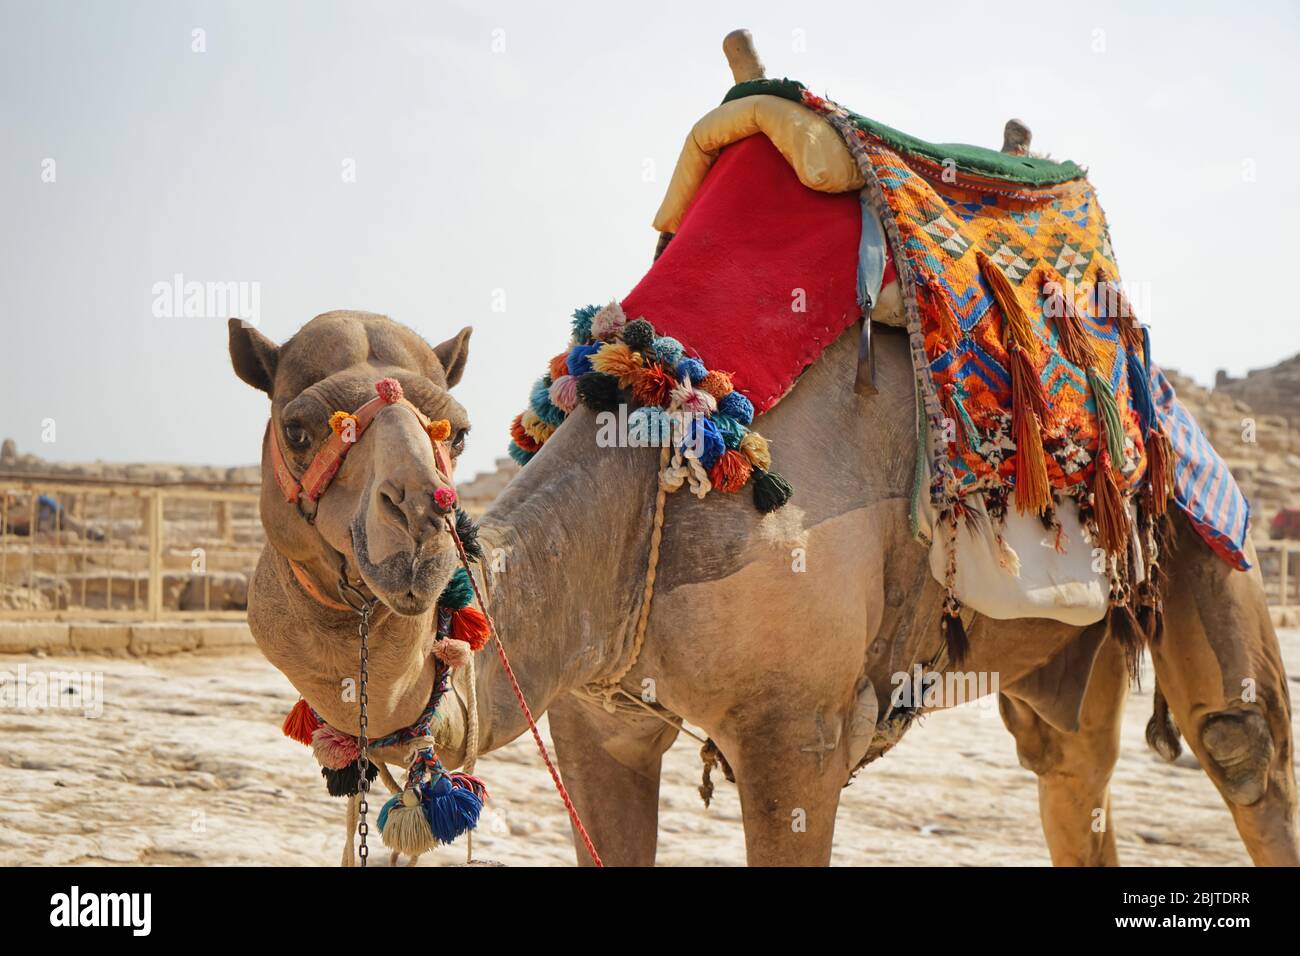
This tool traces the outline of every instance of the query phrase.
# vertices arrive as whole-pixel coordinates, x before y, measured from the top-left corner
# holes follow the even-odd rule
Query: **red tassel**
[[[486,645],[491,635],[491,628],[484,614],[473,606],[466,606],[453,613],[451,621],[451,638],[467,642],[473,651],[479,651]]]
[[[1128,515],[1115,478],[1109,452],[1103,447],[1094,464],[1093,511],[1101,546],[1108,554],[1119,554],[1127,547],[1129,531]]]
[[[304,699],[300,698],[287,715],[282,725],[282,731],[284,735],[302,744],[311,746],[312,741],[312,735],[320,725],[311,708]]]

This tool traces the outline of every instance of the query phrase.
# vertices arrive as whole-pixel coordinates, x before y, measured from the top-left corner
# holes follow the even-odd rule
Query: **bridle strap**
[[[297,581],[306,593],[320,604],[330,609],[340,611],[351,612],[355,610],[347,605],[329,598],[325,595],[302,567],[292,559],[286,558],[292,572]]]
[[[273,417],[268,426],[273,473],[286,503],[298,503],[302,497],[314,503],[322,496],[337,473],[350,449],[358,442],[380,412],[391,404],[405,407],[415,415],[421,427],[427,433],[431,420],[405,397],[390,403],[380,396],[368,402],[351,415],[356,425],[337,432],[332,431],[326,442],[313,458],[301,479],[296,478],[289,467],[280,445],[276,426]],[[452,479],[452,462],[445,443],[431,440],[437,466],[443,478],[450,484]]]

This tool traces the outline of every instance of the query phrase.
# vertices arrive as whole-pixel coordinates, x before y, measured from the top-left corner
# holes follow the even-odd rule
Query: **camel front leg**
[[[1245,847],[1256,865],[1300,865],[1296,826],[1296,795],[1290,703],[1286,674],[1257,573],[1236,572],[1216,557],[1184,526],[1169,564],[1172,568],[1166,595],[1164,633],[1151,649],[1157,679],[1178,727],[1227,804]]]
[[[546,712],[564,782],[603,862],[610,866],[654,866],[657,845],[658,805],[661,759],[677,736],[677,730],[650,714],[607,714],[602,708],[570,695],[554,703]],[[575,832],[575,848],[580,866],[593,864]]]
[[[359,803],[360,797],[358,793],[348,798],[346,817],[346,825],[347,829],[346,840],[341,863],[342,867],[352,867],[356,865],[355,838],[359,820]]]
[[[1116,641],[1107,638],[1099,648],[1084,696],[1078,731],[1065,732],[1051,726],[1026,703],[1004,693],[998,700],[1003,721],[1015,738],[1020,764],[1037,774],[1042,827],[1054,866],[1118,866],[1108,784],[1119,754],[1121,720],[1128,684],[1124,655]]]

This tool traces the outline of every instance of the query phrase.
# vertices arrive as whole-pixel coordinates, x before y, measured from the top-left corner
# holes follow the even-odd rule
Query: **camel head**
[[[275,478],[269,430],[263,444],[261,516],[271,546],[306,569],[332,599],[345,560],[349,582],[360,583],[395,612],[410,616],[429,611],[457,566],[456,548],[434,503],[434,493],[447,482],[437,471],[432,445],[417,416],[401,404],[382,408],[349,452],[319,501],[287,502]],[[288,468],[299,480],[332,433],[329,419],[337,411],[352,413],[376,396],[376,381],[396,378],[406,399],[431,419],[451,422],[448,444],[454,459],[462,451],[469,423],[466,411],[449,393],[463,373],[471,330],[467,327],[437,347],[430,347],[419,334],[379,314],[338,310],[315,317],[281,346],[235,318],[229,322],[229,350],[236,375],[271,398],[270,423]]]

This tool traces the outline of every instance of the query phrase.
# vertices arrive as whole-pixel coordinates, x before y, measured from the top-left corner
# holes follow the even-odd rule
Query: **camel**
[[[630,652],[646,568],[658,471],[656,448],[597,448],[595,414],[581,407],[564,423],[485,515],[479,536],[490,559],[479,573],[495,622],[534,713],[546,711],[566,783],[606,865],[654,864],[660,760],[685,720],[705,731],[733,773],[741,803],[749,864],[822,866],[829,862],[839,793],[858,768],[895,744],[917,712],[890,708],[895,675],[944,659],[937,623],[943,594],[909,528],[908,505],[916,440],[912,426],[913,372],[904,336],[886,327],[876,333],[877,394],[854,392],[858,331],[851,327],[824,352],[788,397],[757,423],[779,448],[799,496],[780,511],[763,516],[735,496],[669,497],[654,598],[640,655],[621,685],[650,705],[635,714],[609,710],[574,692],[621,669]],[[372,736],[394,731],[415,719],[431,691],[431,607],[455,567],[451,536],[423,508],[439,481],[428,444],[412,416],[383,413],[348,458],[310,524],[278,495],[264,436],[262,516],[268,539],[249,590],[249,625],[258,646],[333,726],[355,734],[358,708],[339,688],[356,677],[356,615],[320,604],[293,577],[287,560],[299,562],[321,593],[335,594],[340,573],[382,602],[371,628],[369,722]],[[1165,634],[1150,649],[1162,701],[1148,734],[1167,754],[1177,746],[1175,723],[1226,802],[1250,857],[1261,866],[1299,863],[1287,680],[1257,572],[1231,571],[1176,517],[1177,547],[1168,564]],[[1000,675],[999,707],[1023,765],[1037,775],[1044,835],[1053,864],[1111,866],[1118,862],[1109,792],[1128,680],[1123,652],[1102,623],[1082,629],[1044,620],[999,621],[969,620],[971,651],[961,671]],[[464,372],[470,329],[431,348],[415,333],[378,314],[337,312],[315,317],[283,346],[232,319],[229,350],[236,375],[271,398],[271,420],[300,470],[327,433],[329,413],[368,399],[376,377],[395,376],[426,415],[450,419],[460,448],[469,418],[448,392]],[[475,672],[479,752],[500,748],[527,730],[501,665],[487,654]],[[467,709],[461,694],[439,732],[439,752],[449,768],[465,760]],[[792,570],[793,548],[804,548],[807,571]]]

